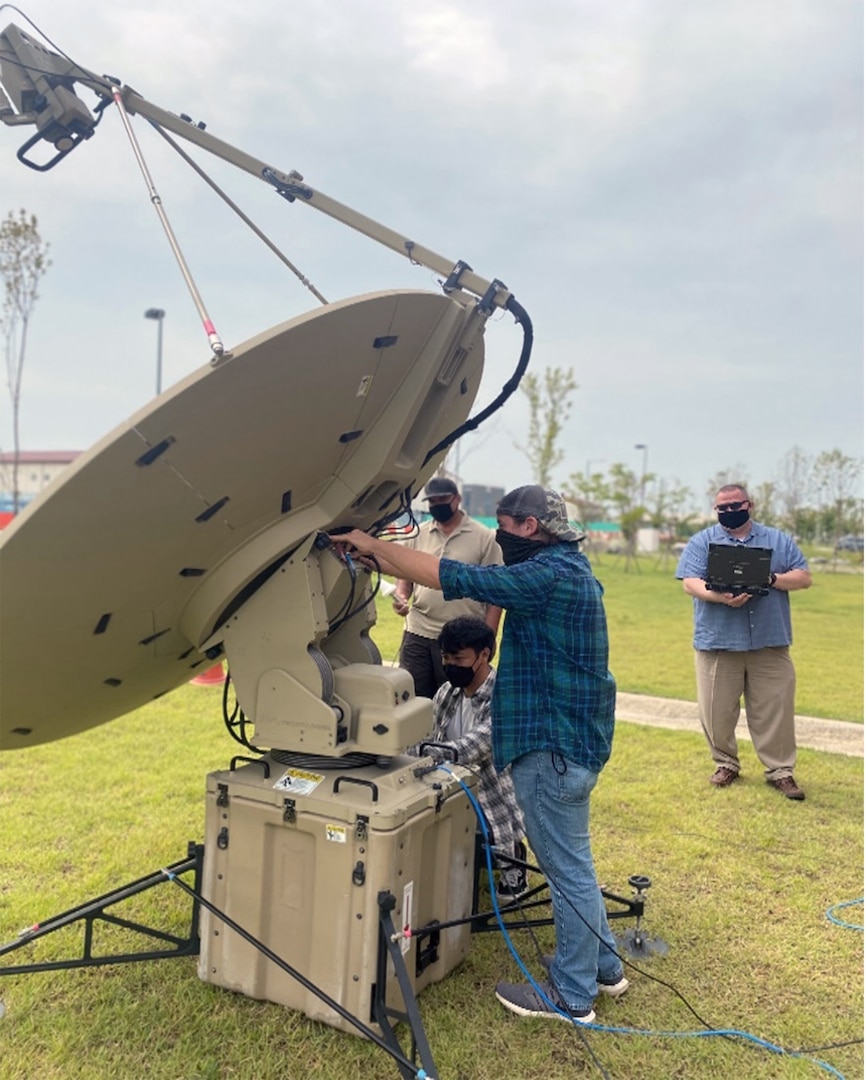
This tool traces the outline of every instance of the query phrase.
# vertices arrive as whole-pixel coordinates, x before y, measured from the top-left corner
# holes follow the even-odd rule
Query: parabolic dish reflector
[[[217,639],[225,614],[240,605],[266,570],[313,532],[341,525],[366,528],[397,507],[406,488],[416,491],[438,464],[426,452],[466,419],[480,383],[483,364],[483,321],[465,296],[394,290],[346,300],[299,317],[255,337],[213,365],[209,363],[151,403],[82,456],[0,535],[0,749],[23,747],[62,738],[120,716],[188,681],[207,660],[200,649]]]

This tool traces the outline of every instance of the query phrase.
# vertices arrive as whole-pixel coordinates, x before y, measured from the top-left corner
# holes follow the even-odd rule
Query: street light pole
[[[165,310],[157,308],[149,308],[144,312],[144,317],[151,320],[156,320],[158,325],[157,342],[156,390],[156,397],[161,394],[162,374],[163,321],[165,316]]]
[[[635,444],[635,449],[643,451],[642,473],[640,483],[640,499],[641,505],[645,506],[645,490],[647,473],[648,451],[648,444]]]

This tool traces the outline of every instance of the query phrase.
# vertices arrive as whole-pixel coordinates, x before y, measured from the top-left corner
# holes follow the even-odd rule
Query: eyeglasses
[[[737,501],[724,504],[715,505],[716,512],[738,511],[749,505],[748,499],[743,501]]]

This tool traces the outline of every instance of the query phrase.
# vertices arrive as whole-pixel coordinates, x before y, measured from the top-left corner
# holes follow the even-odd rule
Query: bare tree
[[[717,492],[724,486],[733,484],[737,485],[743,485],[747,491],[748,483],[745,467],[738,463],[733,466],[729,466],[716,472],[714,476],[708,479],[705,491],[708,509],[712,509]]]
[[[546,368],[542,380],[535,374],[529,373],[523,377],[520,388],[529,400],[530,415],[527,447],[517,446],[528,457],[536,483],[549,488],[553,471],[564,460],[564,452],[558,444],[562,429],[570,413],[572,405],[570,397],[577,386],[572,369]]]
[[[780,505],[781,521],[784,527],[796,536],[801,536],[804,531],[804,515],[808,507],[808,501],[811,485],[812,461],[799,446],[794,446],[784,456],[779,467],[780,476],[775,488]]]
[[[26,353],[29,324],[38,295],[38,283],[50,265],[48,257],[49,246],[41,240],[36,215],[27,215],[23,208],[17,216],[10,212],[0,226],[0,273],[4,281],[5,291],[0,322],[3,337],[7,383],[10,395],[12,416],[13,452],[12,476],[13,512],[18,514],[20,497],[18,478],[20,454],[20,406],[23,370]]]

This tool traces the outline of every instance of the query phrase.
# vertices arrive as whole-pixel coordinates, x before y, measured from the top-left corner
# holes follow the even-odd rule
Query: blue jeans
[[[616,983],[622,978],[623,970],[607,920],[605,907],[595,874],[589,839],[589,798],[599,776],[559,754],[546,750],[525,754],[512,763],[512,777],[517,801],[524,815],[528,841],[549,886],[556,932],[556,952],[550,972],[553,984],[567,1007],[583,1010],[592,1006],[598,991],[597,982]]]

